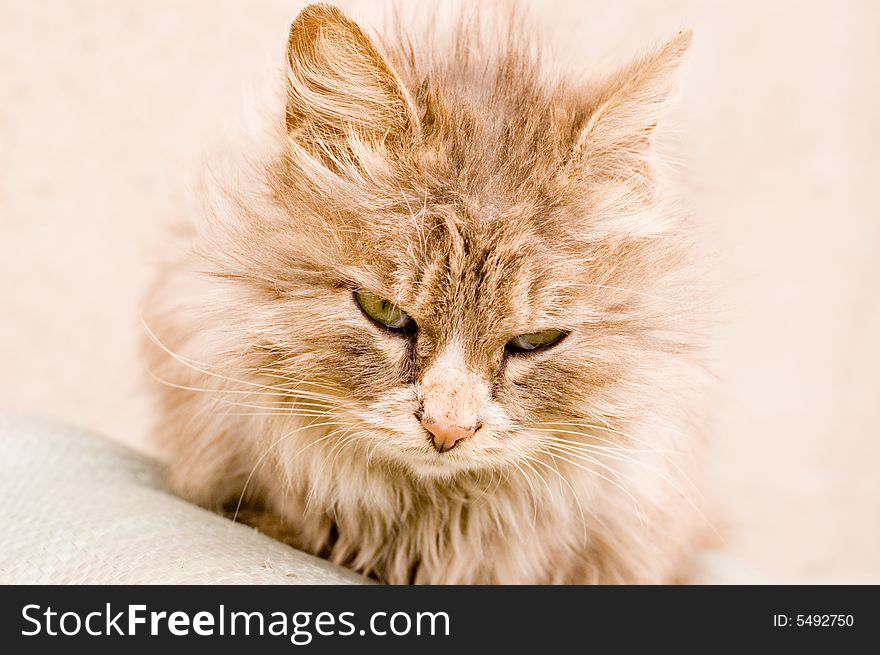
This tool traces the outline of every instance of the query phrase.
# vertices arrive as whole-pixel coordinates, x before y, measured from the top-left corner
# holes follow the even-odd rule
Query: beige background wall
[[[684,71],[684,93],[676,111],[693,208],[701,218],[717,265],[724,319],[713,353],[721,384],[709,495],[719,507],[726,551],[774,580],[880,581],[880,293],[880,187],[878,183],[880,63],[880,4],[872,1],[656,1],[604,2],[562,0],[530,3],[539,25],[552,34],[559,50],[576,63],[614,62],[691,25],[698,37]],[[242,112],[244,93],[280,65],[288,22],[303,3],[287,1],[1,1],[0,6],[0,408],[54,415],[142,446],[149,410],[138,387],[138,304],[154,253],[162,247],[162,225],[177,213],[201,156]],[[377,25],[385,5],[373,2],[342,2],[355,15]]]

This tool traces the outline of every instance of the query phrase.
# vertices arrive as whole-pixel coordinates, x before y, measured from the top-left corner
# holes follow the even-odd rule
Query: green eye
[[[358,290],[355,294],[356,302],[360,308],[369,318],[383,326],[396,331],[405,331],[414,327],[414,322],[405,312],[395,305],[368,292]]]
[[[526,352],[550,346],[558,342],[568,334],[564,331],[552,329],[538,332],[520,335],[510,340],[506,345],[507,350],[513,352]]]

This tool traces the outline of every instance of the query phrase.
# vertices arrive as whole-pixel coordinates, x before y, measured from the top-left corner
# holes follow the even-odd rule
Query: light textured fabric
[[[366,582],[363,577],[270,539],[252,529],[206,511],[171,495],[164,486],[158,464],[113,442],[64,425],[34,418],[0,416],[0,583],[107,584],[191,583],[274,584],[353,583]]]

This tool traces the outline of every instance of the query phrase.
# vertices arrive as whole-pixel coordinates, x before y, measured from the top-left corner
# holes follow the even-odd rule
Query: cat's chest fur
[[[279,472],[268,471],[263,481],[254,481],[263,511],[245,517],[246,522],[293,546],[391,584],[421,583],[434,584],[580,584],[671,581],[679,577],[683,555],[648,537],[670,529],[685,534],[693,516],[680,502],[671,502],[663,515],[641,516],[639,533],[629,532],[635,503],[649,502],[653,489],[644,488],[645,499],[633,497],[640,489],[623,490],[593,480],[578,488],[558,476],[546,476],[540,487],[520,484],[511,475],[452,483],[446,488],[421,486],[395,478],[394,472],[355,470],[337,461],[330,471],[324,470],[320,478],[308,479],[308,465],[292,475],[293,486],[283,489],[277,485]],[[352,481],[368,478],[363,497],[349,495]]]

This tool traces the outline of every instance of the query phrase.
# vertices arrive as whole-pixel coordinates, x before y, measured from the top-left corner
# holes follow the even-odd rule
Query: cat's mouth
[[[509,449],[510,441],[506,428],[500,433],[497,419],[490,422],[485,416],[465,428],[449,427],[449,423],[439,426],[426,419],[417,411],[395,412],[379,412],[375,410],[358,416],[365,429],[361,432],[369,437],[361,442],[369,462],[382,463],[394,469],[407,471],[414,479],[439,480],[470,474],[486,476],[510,463],[518,449]]]
[[[468,474],[485,475],[487,471],[498,470],[500,460],[506,459],[498,449],[475,443],[469,439],[459,443],[448,449],[438,449],[431,438],[425,438],[423,446],[399,452],[395,458],[398,464],[402,464],[417,478],[433,480],[442,480]]]
[[[444,479],[471,472],[477,472],[487,467],[481,465],[478,459],[466,455],[461,452],[438,452],[431,447],[419,456],[406,456],[404,463],[416,477],[435,480]]]

